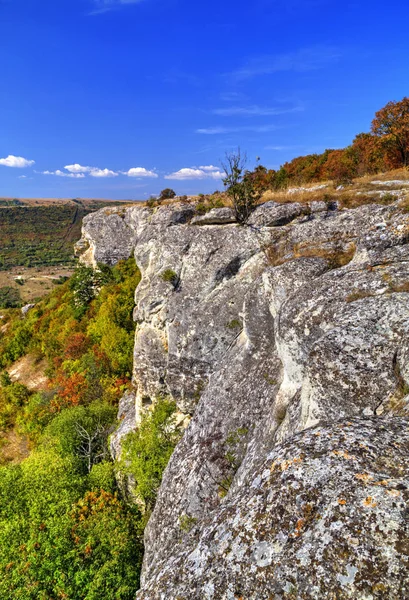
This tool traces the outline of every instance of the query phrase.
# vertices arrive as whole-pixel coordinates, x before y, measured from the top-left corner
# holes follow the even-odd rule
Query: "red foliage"
[[[80,332],[72,334],[65,342],[64,353],[65,358],[74,360],[80,358],[86,351],[89,344],[89,340],[85,334]]]
[[[85,376],[80,373],[74,373],[68,376],[65,373],[60,371],[53,382],[53,384],[57,386],[58,390],[57,394],[52,401],[52,406],[54,411],[58,411],[67,406],[72,405],[74,406],[79,404],[86,393],[88,386]]]
[[[95,360],[97,367],[103,369],[107,374],[110,370],[110,362],[109,358],[105,352],[96,344],[94,344],[92,348],[92,350]]]

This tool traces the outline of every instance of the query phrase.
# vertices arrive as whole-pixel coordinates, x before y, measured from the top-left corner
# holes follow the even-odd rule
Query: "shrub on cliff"
[[[148,515],[154,507],[157,493],[161,483],[163,473],[167,465],[175,447],[180,438],[180,431],[177,427],[175,421],[176,403],[161,397],[156,403],[152,411],[145,414],[137,431],[128,434],[123,444],[122,470],[135,480],[135,494],[142,502]]]
[[[168,199],[172,199],[176,196],[176,192],[172,189],[170,188],[166,188],[161,191],[159,196],[158,201],[160,201]]]
[[[233,207],[237,221],[242,224],[246,223],[251,213],[255,208],[258,200],[262,195],[255,185],[254,179],[248,175],[251,173],[246,169],[246,164],[247,160],[245,155],[242,155],[240,149],[235,152],[226,154],[225,160],[222,165],[225,175],[223,182],[232,201]]]

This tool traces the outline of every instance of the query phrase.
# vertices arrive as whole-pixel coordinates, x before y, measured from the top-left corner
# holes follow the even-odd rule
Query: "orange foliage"
[[[59,411],[62,408],[70,405],[74,406],[79,404],[86,392],[88,387],[87,381],[84,375],[80,373],[74,373],[68,376],[63,372],[60,371],[55,379],[52,383],[57,386],[58,391],[56,396],[52,399],[52,404],[55,411]]]
[[[65,358],[74,360],[79,359],[86,351],[87,347],[89,343],[89,340],[85,334],[80,332],[72,334],[65,342],[64,354]]]
[[[259,164],[252,173],[247,174],[257,190],[278,189],[289,184],[297,186],[329,179],[339,182],[349,182],[355,177],[374,174],[400,168],[409,165],[409,96],[398,102],[390,102],[376,114],[372,122],[371,133],[361,133],[356,136],[352,144],[346,148],[335,150],[327,149],[321,154],[313,154],[296,157],[282,166],[279,171],[269,170]]]
[[[373,134],[383,139],[389,147],[397,152],[400,158],[401,164],[398,166],[407,166],[409,163],[409,97],[404,97],[401,101],[397,102],[392,101],[376,113],[372,123],[371,129]]]

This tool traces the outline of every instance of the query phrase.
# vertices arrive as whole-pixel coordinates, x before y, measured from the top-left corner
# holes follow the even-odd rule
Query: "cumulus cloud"
[[[94,169],[96,169],[93,167],[83,166],[77,163],[74,164],[65,166],[66,167],[63,168],[72,173],[85,173],[89,172]]]
[[[52,171],[47,170],[42,172],[42,174],[47,175],[54,175],[60,177],[79,178],[83,178],[85,177],[84,173],[67,173],[60,170]]]
[[[93,177],[103,178],[110,177],[114,177],[118,176],[118,173],[113,171],[106,168],[104,169],[100,169],[94,168],[88,173]]]
[[[19,156],[9,155],[5,158],[0,158],[0,165],[15,168],[25,168],[33,165],[36,162],[33,160],[29,160]]]
[[[171,180],[175,180],[214,179],[221,179],[225,175],[223,173],[216,169],[216,167],[211,166],[209,167],[202,167],[198,168],[194,167],[190,168],[183,168],[178,171],[165,176],[165,179]]]
[[[84,176],[85,173],[93,177],[117,177],[118,173],[109,169],[105,168],[106,169],[101,169],[97,167],[85,166],[76,163],[71,165],[66,165],[64,168],[72,174],[81,174]]]
[[[128,171],[122,172],[123,174],[129,176],[127,177],[144,178],[157,178],[158,176],[156,172],[140,167],[133,167],[135,168],[130,168]]]
[[[200,170],[205,171],[218,171],[219,169],[220,168],[212,165],[208,165],[210,166],[202,166],[198,167]]]
[[[132,168],[127,171],[119,171],[119,172],[106,168],[102,169],[98,167],[90,166],[84,166],[78,163],[77,163],[64,166],[64,171],[59,170],[53,171],[43,171],[42,173],[46,175],[55,175],[63,177],[83,178],[83,177],[88,176],[96,178],[107,178],[116,177],[120,174],[136,178],[156,178],[159,176],[153,171],[151,171],[142,167],[136,167]]]

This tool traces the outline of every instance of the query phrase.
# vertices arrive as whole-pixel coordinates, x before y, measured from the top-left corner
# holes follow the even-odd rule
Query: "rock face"
[[[136,328],[134,375],[136,402],[128,401],[124,432],[161,393],[171,394],[182,413],[193,417],[165,472],[157,503],[145,533],[145,555],[140,599],[163,599],[366,598],[406,598],[408,546],[405,541],[407,468],[407,421],[409,393],[409,216],[396,203],[386,206],[372,204],[349,210],[322,202],[278,204],[270,202],[257,208],[246,227],[230,222],[231,213],[223,212],[197,219],[191,205],[178,204],[154,210],[134,207],[117,214],[94,213],[86,218],[82,243],[84,261],[113,263],[133,252],[143,278],[136,292]],[[121,430],[114,439],[116,454],[120,450]]]
[[[186,600],[245,598],[249,600],[348,598],[359,600],[370,598],[407,598],[409,594],[408,502],[409,498],[409,421],[405,419],[354,419],[348,422],[342,421],[333,426],[310,429],[277,446],[257,467],[248,486],[242,486],[226,500],[215,518],[187,534],[181,534],[185,539],[180,548],[147,583],[138,598],[159,600],[171,597]]]

